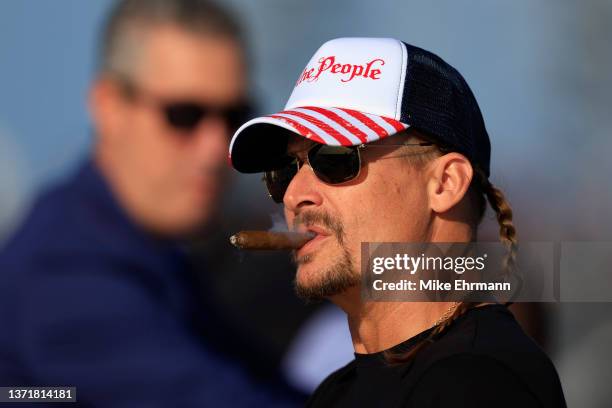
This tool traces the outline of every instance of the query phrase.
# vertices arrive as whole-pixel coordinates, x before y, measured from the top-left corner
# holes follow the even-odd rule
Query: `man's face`
[[[298,295],[307,298],[322,298],[336,295],[360,283],[360,262],[361,242],[405,242],[425,240],[431,215],[429,206],[424,173],[411,165],[406,155],[410,154],[405,148],[389,147],[367,148],[362,153],[363,165],[359,177],[340,185],[328,185],[319,180],[307,165],[303,165],[288,187],[284,199],[286,221],[290,229],[303,230],[309,229],[317,233],[316,237],[296,252],[297,273],[295,282]],[[288,153],[304,159],[305,152],[313,143],[302,138],[295,137],[289,142]],[[405,141],[408,136],[398,135],[376,144],[397,144]]]
[[[205,116],[191,131],[179,130],[171,125],[164,114],[162,105],[177,102],[191,102],[211,107],[222,108],[238,106],[244,101],[245,77],[242,52],[237,42],[228,38],[199,36],[172,26],[161,26],[149,30],[135,64],[134,72],[128,79],[135,89],[135,97],[129,98],[119,92],[113,102],[113,117],[100,125],[102,143],[110,146],[111,161],[124,189],[137,201],[138,216],[158,232],[172,234],[191,230],[209,219],[225,182],[228,142],[233,130],[219,115]]]

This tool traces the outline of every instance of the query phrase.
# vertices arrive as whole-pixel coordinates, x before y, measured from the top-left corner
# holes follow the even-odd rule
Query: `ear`
[[[468,159],[464,156],[458,153],[453,152],[442,156],[431,162],[429,167],[427,189],[431,209],[437,213],[443,213],[449,211],[462,200],[469,188],[473,175],[473,169]]]
[[[99,137],[107,141],[115,139],[120,133],[122,118],[125,109],[122,109],[122,105],[126,103],[123,98],[117,84],[107,77],[101,76],[94,81],[89,91],[88,100],[88,104],[89,112],[95,128]]]

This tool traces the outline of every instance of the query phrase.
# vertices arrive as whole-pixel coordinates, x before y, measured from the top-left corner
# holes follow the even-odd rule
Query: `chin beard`
[[[355,270],[348,251],[343,250],[343,254],[337,262],[328,268],[320,272],[314,282],[310,282],[306,285],[299,282],[297,278],[294,282],[295,294],[300,298],[307,301],[319,301],[341,293],[360,284],[360,275]],[[296,260],[297,265],[309,264],[312,260],[312,256],[306,256]]]

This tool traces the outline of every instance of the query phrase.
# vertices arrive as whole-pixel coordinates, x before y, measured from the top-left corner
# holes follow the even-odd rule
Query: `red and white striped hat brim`
[[[290,109],[277,113],[252,119],[239,128],[233,136],[230,146],[230,159],[233,166],[238,170],[244,172],[261,172],[274,162],[266,162],[269,156],[263,149],[268,148],[275,143],[274,137],[281,138],[285,143],[281,143],[282,150],[286,148],[286,140],[289,134],[284,129],[318,143],[329,145],[353,146],[368,143],[391,136],[406,129],[409,125],[391,118],[339,107],[329,107],[304,106]]]

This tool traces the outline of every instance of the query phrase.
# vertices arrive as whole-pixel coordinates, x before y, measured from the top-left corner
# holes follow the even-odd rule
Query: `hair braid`
[[[512,209],[501,190],[494,186],[491,182],[487,181],[485,192],[489,203],[495,212],[495,216],[499,225],[499,240],[508,247],[508,253],[504,261],[504,268],[509,274],[513,271],[516,265],[516,252],[517,246],[516,229],[512,221]]]

